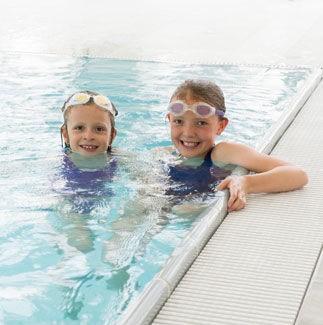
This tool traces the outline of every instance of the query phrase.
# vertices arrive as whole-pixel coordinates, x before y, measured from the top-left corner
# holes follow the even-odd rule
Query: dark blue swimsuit
[[[231,174],[231,170],[226,170],[216,166],[212,163],[211,156],[212,148],[207,154],[204,159],[203,163],[199,166],[171,165],[167,165],[167,173],[169,177],[169,187],[166,192],[168,195],[181,196],[198,193],[214,192],[218,184],[226,177]]]
[[[117,170],[117,164],[116,157],[112,155],[109,164],[102,169],[91,171],[84,171],[77,168],[69,158],[66,152],[64,152],[62,164],[62,171],[59,177],[65,181],[64,186],[60,188],[60,192],[66,194],[69,200],[73,202],[78,212],[85,213],[89,213],[98,203],[98,198],[108,198],[114,195],[112,189],[108,187],[108,183],[112,182]]]

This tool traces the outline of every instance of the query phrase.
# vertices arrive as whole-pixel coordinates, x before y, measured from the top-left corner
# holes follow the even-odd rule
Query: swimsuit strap
[[[201,163],[200,168],[201,166],[205,167],[209,167],[213,166],[213,163],[211,158],[211,154],[214,147],[212,147],[207,153],[202,164]]]

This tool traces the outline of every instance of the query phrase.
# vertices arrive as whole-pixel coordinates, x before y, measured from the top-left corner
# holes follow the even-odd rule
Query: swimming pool
[[[39,324],[44,323],[85,324],[116,323],[126,308],[139,294],[166,262],[173,250],[194,225],[196,220],[194,214],[161,214],[164,202],[149,202],[150,211],[133,226],[128,225],[136,216],[136,207],[130,218],[124,218],[124,213],[142,185],[121,170],[117,172],[115,181],[108,185],[116,195],[111,199],[104,198],[85,216],[78,218],[79,212],[55,189],[60,189],[59,179],[55,178],[61,167],[62,158],[59,131],[62,121],[60,107],[68,95],[79,89],[92,89],[108,95],[116,105],[120,113],[117,120],[118,135],[114,146],[137,153],[140,161],[138,166],[132,165],[133,169],[139,168],[149,158],[148,149],[169,144],[169,133],[165,119],[165,107],[174,88],[185,79],[193,77],[210,78],[222,87],[225,94],[230,123],[221,139],[243,142],[255,147],[273,123],[278,120],[284,108],[290,104],[313,71],[302,67],[298,69],[225,65],[195,65],[175,63],[131,61],[55,56],[17,54],[8,56],[0,56],[2,69],[0,75],[2,112],[1,125],[1,232],[0,243],[1,259],[0,274],[1,278],[0,321],[7,324]],[[111,249],[115,232],[121,238],[115,250]],[[132,231],[124,231],[128,226]]]

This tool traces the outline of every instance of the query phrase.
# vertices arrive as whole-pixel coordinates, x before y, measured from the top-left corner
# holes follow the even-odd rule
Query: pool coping
[[[243,67],[260,68],[268,68],[291,69],[308,69],[313,70],[323,68],[319,65],[315,65],[303,64],[302,65],[279,63],[265,64],[249,62],[239,61],[226,61],[218,60],[214,61],[210,60],[197,60],[193,62],[190,60],[168,59],[157,58],[153,57],[131,56],[124,56],[102,55],[81,55],[73,54],[75,55],[61,53],[49,52],[16,51],[12,50],[6,50],[0,49],[0,55],[8,56],[9,55],[21,55],[44,56],[60,57],[79,58],[100,59],[104,59],[120,61],[131,61],[144,62],[161,63],[191,65],[191,64],[198,65],[212,65],[235,66]]]
[[[178,247],[176,247],[165,265],[161,270],[146,287],[134,302],[126,310],[120,323],[121,325],[138,324],[150,324],[162,306],[166,301],[181,279],[205,245],[224,219],[227,213],[226,205],[228,197],[228,190],[219,192],[219,198],[216,202],[200,215],[199,221],[187,235],[183,239]],[[311,74],[302,88],[297,94],[294,99],[284,111],[278,121],[269,128],[263,139],[256,147],[257,150],[266,154],[270,153],[303,106],[323,77],[323,68],[314,69],[314,67]],[[245,174],[246,170],[238,166],[232,173],[238,175]]]

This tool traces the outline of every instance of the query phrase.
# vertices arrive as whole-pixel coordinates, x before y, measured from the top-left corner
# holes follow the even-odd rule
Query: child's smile
[[[99,146],[87,145],[80,145],[81,148],[86,151],[90,152],[94,152]]]
[[[183,146],[187,147],[191,147],[192,148],[198,146],[199,142],[193,142],[181,141],[183,145]]]

